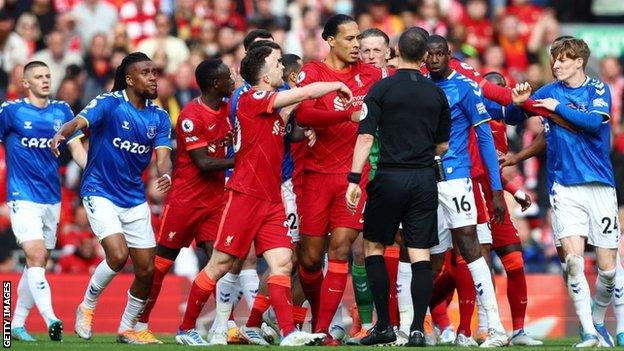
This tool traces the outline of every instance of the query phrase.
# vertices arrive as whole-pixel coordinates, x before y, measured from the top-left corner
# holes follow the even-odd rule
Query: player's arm
[[[75,137],[68,141],[67,145],[74,161],[84,170],[86,166],[87,160],[87,151],[82,142],[81,137]]]
[[[544,131],[540,132],[529,146],[519,151],[518,153],[514,154],[509,153],[500,157],[499,160],[501,168],[515,165],[522,161],[523,161],[534,156],[542,154],[546,149],[546,141]]]
[[[590,133],[597,133],[600,129],[602,123],[609,121],[610,117],[608,112],[596,110],[592,110],[588,112],[583,112],[575,110],[553,98],[547,98],[545,99],[537,100],[536,106],[544,107],[550,111],[555,112],[561,116],[565,120],[571,123],[573,126]]]
[[[517,203],[521,205],[522,212],[529,208],[532,202],[530,195],[525,193],[517,183],[510,179],[508,179],[501,171],[501,177],[503,184],[504,190],[512,194]]]
[[[450,109],[446,95],[441,89],[437,88],[442,104],[441,114],[440,115],[435,137],[436,147],[435,154],[442,158],[448,150],[449,146],[451,119]]]
[[[273,103],[274,108],[280,108],[299,103],[305,100],[315,99],[323,96],[331,92],[336,91],[343,104],[346,106],[352,101],[352,93],[348,87],[342,82],[315,82],[302,87],[279,92]],[[287,117],[282,116],[285,122],[287,122]]]
[[[83,129],[87,128],[89,124],[86,118],[81,115],[76,116],[76,117],[62,125],[58,132],[54,136],[51,145],[51,149],[53,154],[57,157],[60,155],[60,151],[58,148],[61,142],[65,141],[78,132]],[[75,160],[79,162],[76,158]],[[73,157],[73,151],[72,154]]]
[[[171,151],[169,147],[161,146],[155,148],[156,156],[156,164],[157,170],[159,177],[157,184],[157,190],[162,192],[166,192],[170,189],[172,181],[171,179],[172,163],[170,155]]]
[[[234,167],[234,158],[227,159],[223,159],[215,158],[208,156],[209,151],[207,146],[201,147],[189,150],[189,154],[194,164],[200,171],[205,172],[212,172],[224,170]]]

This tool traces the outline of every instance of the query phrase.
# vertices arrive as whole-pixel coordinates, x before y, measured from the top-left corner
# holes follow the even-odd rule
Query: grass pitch
[[[101,351],[114,349],[117,350],[123,350],[150,349],[166,351],[171,350],[188,350],[195,349],[190,347],[175,344],[174,335],[169,335],[164,336],[159,335],[160,339],[166,343],[163,345],[151,345],[147,346],[131,345],[124,345],[115,343],[116,335],[108,334],[95,335],[91,341],[85,341],[79,338],[74,334],[66,334],[62,342],[51,342],[46,334],[37,334],[33,336],[39,341],[32,343],[26,343],[13,340],[12,342],[11,349],[18,350],[78,350]],[[550,351],[569,350],[576,350],[570,346],[577,341],[577,338],[547,339],[544,346],[540,347],[512,347],[513,350],[546,350]],[[209,347],[210,349],[217,350],[246,351],[265,351],[268,349],[278,349],[277,345],[267,348],[258,346],[246,345],[229,345],[226,347]],[[306,350],[314,351],[327,350],[340,350],[351,351],[362,350],[363,346],[342,346],[338,348],[330,347],[306,347]],[[460,350],[460,348],[451,346],[435,346],[434,350],[438,351],[453,350]],[[390,351],[405,349],[401,347],[387,347],[382,349]],[[619,347],[615,349],[624,350],[624,347]],[[285,349],[295,349],[293,348],[279,348],[280,350]]]

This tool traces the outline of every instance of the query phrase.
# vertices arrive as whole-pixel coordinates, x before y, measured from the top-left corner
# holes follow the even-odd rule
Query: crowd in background
[[[323,20],[336,13],[350,14],[356,18],[361,30],[375,26],[388,34],[392,45],[404,28],[416,25],[448,38],[456,55],[481,72],[499,71],[505,76],[508,85],[528,80],[534,90],[552,79],[547,45],[560,34],[560,23],[578,22],[599,23],[624,23],[624,1],[603,0],[313,0],[0,0],[0,101],[24,98],[21,76],[24,64],[31,60],[41,60],[49,65],[52,75],[52,96],[67,102],[76,114],[93,98],[111,88],[115,69],[125,55],[134,51],[142,51],[152,58],[160,72],[157,104],[169,112],[173,127],[183,106],[200,93],[194,78],[194,68],[205,58],[219,57],[236,71],[244,53],[241,42],[246,32],[254,28],[268,28],[285,52],[300,55],[304,62],[323,58],[330,49],[321,37]],[[63,201],[56,255],[49,268],[59,272],[90,273],[102,259],[102,251],[90,230],[86,215],[77,195],[80,178],[80,169],[66,156],[62,159]],[[514,219],[524,246],[527,272],[554,272],[559,270],[551,234],[543,158],[533,158],[514,169],[506,169],[507,174],[521,181],[536,203],[527,212],[513,211]],[[614,133],[613,158],[619,191],[618,198],[624,204],[624,135],[621,124],[624,83],[621,57],[599,57],[598,77],[610,86],[613,101],[612,124]],[[15,258],[17,246],[11,232],[6,203],[6,188],[4,151],[0,148],[0,271],[13,271],[19,264]],[[532,118],[523,126],[508,128],[511,151],[516,151],[529,144],[542,129],[539,118]],[[148,200],[152,206],[154,230],[158,231],[160,210],[164,197],[156,191],[153,174],[146,174]]]

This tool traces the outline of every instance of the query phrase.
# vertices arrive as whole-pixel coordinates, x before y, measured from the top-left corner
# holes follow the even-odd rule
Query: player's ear
[[[126,85],[129,86],[134,86],[132,78],[130,75],[126,74],[125,77]]]
[[[328,45],[333,48],[335,45],[335,43],[336,41],[334,36],[328,36],[326,42],[327,40]]]

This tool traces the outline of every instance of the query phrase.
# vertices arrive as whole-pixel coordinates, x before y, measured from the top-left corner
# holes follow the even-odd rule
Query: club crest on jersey
[[[154,125],[149,125],[147,129],[147,136],[149,139],[153,139],[156,135],[156,126]]]
[[[568,103],[568,105],[570,108],[575,109],[581,112],[587,112],[587,104],[583,103],[579,103],[578,106],[572,102]]]
[[[124,120],[122,123],[122,128],[125,129],[129,130],[130,129],[129,126],[129,122]]]
[[[253,97],[258,100],[260,100],[264,98],[266,96],[267,92],[265,91],[255,91],[257,92],[253,93]]]
[[[32,129],[32,122],[30,121],[25,121],[24,124],[24,129]]]
[[[194,128],[194,125],[192,121],[188,119],[184,119],[182,122],[182,130],[187,133],[191,132]]]
[[[56,132],[57,132],[61,129],[62,123],[62,121],[57,119],[55,119],[54,122],[53,127]]]
[[[360,77],[360,73],[356,74],[354,78],[358,86],[359,87],[363,87],[364,85]]]
[[[226,247],[232,246],[231,245],[234,238],[234,235],[229,235],[226,237],[225,246]]]
[[[306,75],[304,71],[300,71],[297,77],[297,84],[299,84],[305,79]]]

